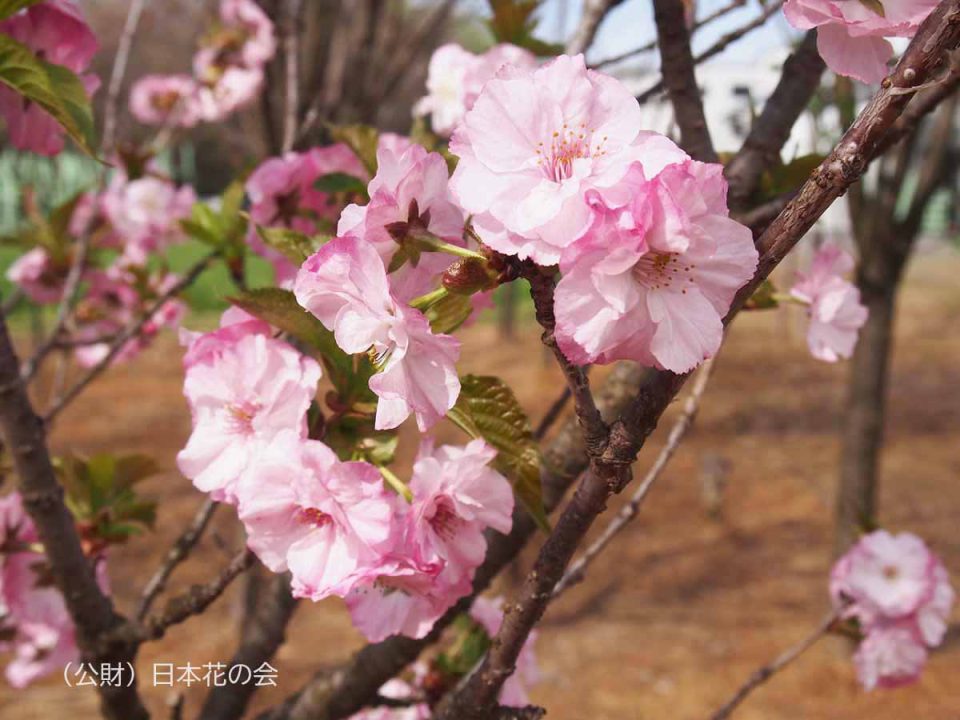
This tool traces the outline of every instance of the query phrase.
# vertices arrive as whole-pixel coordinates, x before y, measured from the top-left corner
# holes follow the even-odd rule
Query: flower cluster
[[[130,109],[135,118],[146,124],[176,127],[191,127],[200,122],[218,122],[253,101],[261,90],[264,79],[264,66],[276,52],[276,41],[272,22],[254,0],[221,0],[218,19],[204,36],[193,61],[193,75],[151,75],[141,78],[131,90]]]
[[[943,564],[916,535],[908,533],[893,534],[880,530],[866,535],[836,563],[831,574],[830,591],[834,604],[844,617],[856,619],[864,636],[855,657],[858,678],[868,691],[876,687],[895,687],[915,681],[919,676],[927,659],[927,650],[942,643],[955,595]]]
[[[0,23],[0,31],[28,47],[47,62],[63,66],[78,74],[89,96],[99,88],[100,80],[94,75],[85,73],[99,47],[99,43],[73,0],[46,0],[22,10]],[[34,102],[28,101],[5,85],[0,85],[0,113],[6,122],[8,136],[12,145],[17,148],[48,156],[59,154],[64,146],[63,129],[54,118]]]
[[[250,216],[255,226],[250,228],[248,243],[253,250],[264,257],[273,265],[277,284],[287,287],[296,275],[297,266],[282,253],[264,244],[260,239],[256,227],[283,227],[308,235],[331,232],[334,228],[344,204],[336,194],[315,187],[322,178],[339,174],[365,179],[369,176],[355,154],[342,143],[330,146],[314,148],[302,153],[290,152],[281,157],[270,158],[261,163],[251,174],[246,183],[245,189],[251,203]]]
[[[570,361],[606,363],[626,358],[676,372],[687,372],[717,351],[722,337],[722,321],[738,289],[750,279],[758,262],[750,230],[729,218],[722,167],[693,161],[667,138],[641,130],[643,120],[633,96],[615,79],[586,69],[582,56],[561,56],[532,73],[504,72],[487,83],[454,135],[450,148],[460,159],[450,184],[455,198],[472,217],[473,225],[483,242],[497,251],[548,266],[559,264],[562,275],[555,297],[558,342]]]
[[[357,627],[374,641],[395,633],[418,637],[425,635],[439,616],[470,590],[474,571],[486,554],[485,528],[509,532],[514,499],[508,480],[488,466],[496,453],[479,439],[463,447],[422,445],[405,498],[386,488],[381,472],[368,462],[343,462],[325,443],[308,437],[307,414],[321,374],[320,366],[283,341],[273,338],[269,326],[236,309],[226,312],[219,330],[201,335],[187,334],[185,393],[192,411],[194,431],[177,460],[181,471],[199,488],[221,501],[235,504],[248,533],[248,544],[270,570],[291,572],[294,595],[317,600],[333,595],[345,597]]]
[[[879,83],[887,74],[887,64],[893,54],[893,47],[885,37],[912,37],[923,21],[938,4],[937,0],[876,0],[853,2],[842,0],[787,0],[784,6],[784,14],[791,25],[802,30],[817,28],[818,49],[828,67],[837,74],[851,77],[866,83]]]
[[[849,358],[853,351],[860,329],[867,320],[868,309],[862,305],[858,288],[842,277],[854,268],[853,258],[847,253],[835,246],[825,245],[818,250],[808,272],[800,275],[791,290],[792,298],[808,306],[809,322],[807,341],[811,354],[818,359],[828,362],[835,362],[840,358]]]
[[[466,112],[472,108],[485,83],[494,77],[504,67],[532,70],[537,65],[535,56],[527,50],[511,44],[499,44],[479,55],[473,54],[457,44],[451,42],[436,49],[432,56],[428,67],[427,88],[428,94],[417,102],[414,108],[415,116],[430,116],[432,131],[447,138],[462,120]]]
[[[13,653],[5,672],[8,681],[14,688],[22,688],[43,675],[61,670],[68,663],[79,657],[73,625],[62,595],[52,582],[36,529],[24,509],[20,495],[14,492],[0,498],[0,653]],[[97,580],[104,593],[108,591],[105,561],[102,557],[97,559]]]

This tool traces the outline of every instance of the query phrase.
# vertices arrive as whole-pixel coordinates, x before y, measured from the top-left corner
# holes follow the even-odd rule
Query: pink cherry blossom
[[[319,232],[331,232],[342,207],[334,197],[316,188],[315,183],[323,176],[341,172],[364,180],[368,175],[359,159],[346,145],[339,143],[327,147],[315,148],[303,153],[288,153],[281,157],[269,158],[258,166],[247,180],[246,190],[251,202],[250,214],[254,223],[266,227],[286,227],[308,235],[313,235]],[[286,286],[292,281],[298,269],[285,255],[263,243],[253,227],[247,240],[253,249],[273,264],[278,284]]]
[[[894,688],[913,683],[919,678],[927,658],[927,652],[924,645],[910,628],[895,625],[872,630],[860,645],[854,658],[858,679],[867,691],[877,688]]]
[[[58,263],[43,247],[35,247],[16,260],[9,268],[6,274],[7,279],[19,286],[26,296],[32,301],[39,304],[57,303],[62,299],[63,287],[69,267],[63,263]]]
[[[208,337],[193,339],[187,351],[184,391],[191,408],[193,431],[185,447],[177,456],[178,468],[201,490],[222,501],[236,502],[236,485],[241,475],[272,440],[283,431],[294,430],[302,439],[307,435],[306,412],[315,394],[321,371],[317,362],[302,355],[290,345],[270,337],[258,322],[242,321],[227,326]]]
[[[461,388],[454,364],[459,356],[459,342],[447,335],[433,334],[423,313],[398,302],[390,292],[386,270],[375,247],[363,240],[348,235],[329,242],[302,265],[293,288],[298,301],[334,333],[337,344],[347,353],[375,352],[378,370],[368,385],[379,398],[375,423],[377,429],[395,428],[413,413],[422,432],[440,420],[454,404]]]
[[[231,65],[223,67],[213,65],[214,59],[200,50],[195,61],[195,74],[201,79],[195,98],[195,111],[203,121],[213,123],[220,122],[238,110],[250,104],[258,97],[264,83],[264,70],[260,67],[247,68]]]
[[[460,158],[450,183],[453,194],[463,209],[473,215],[473,225],[484,242],[496,250],[548,266],[558,263],[563,250],[581,237],[591,225],[592,214],[585,198],[589,190],[611,188],[622,180],[632,162],[642,156],[639,146],[650,134],[641,132],[642,115],[634,97],[618,80],[586,68],[583,57],[560,56],[532,73],[508,67],[487,83],[454,135],[449,149]]]
[[[101,199],[104,215],[110,221],[120,240],[126,261],[137,264],[145,264],[149,255],[185,239],[178,221],[189,217],[197,195],[191,186],[185,185],[178,188],[172,181],[157,175],[149,174],[130,181],[124,172],[117,171]]]
[[[807,335],[807,341],[811,354],[816,358],[830,363],[852,355],[860,329],[866,321],[868,314],[867,308],[861,304],[859,289],[844,279],[842,275],[852,270],[854,265],[853,257],[836,246],[827,245],[819,249],[807,274],[798,274],[797,281],[791,290],[791,295],[809,306],[810,323]]]
[[[269,18],[254,0],[221,0],[220,9],[221,21],[226,28],[241,30],[243,38],[239,53],[243,65],[250,67],[262,65],[271,60],[276,50],[273,24]]]
[[[16,14],[0,23],[0,31],[25,45],[42,56],[45,61],[65,67],[78,74],[82,74],[89,66],[99,47],[96,37],[85,21],[76,4],[70,0],[46,0]],[[56,155],[64,148],[63,128],[44,110],[4,85],[0,89],[0,113],[5,119],[10,142],[17,148],[45,155]],[[88,95],[92,95],[99,85],[99,80],[95,75],[80,75]]]
[[[533,630],[526,640],[517,659],[516,670],[506,681],[501,690],[499,698],[500,704],[509,707],[525,707],[531,703],[526,688],[540,681],[541,676],[534,648],[538,633]],[[503,617],[503,597],[491,599],[481,596],[475,599],[470,611],[471,617],[482,626],[492,640],[499,632]]]
[[[449,136],[472,107],[485,83],[494,77],[503,66],[510,65],[532,71],[536,66],[536,57],[528,51],[510,44],[499,44],[481,55],[472,54],[454,42],[438,47],[431,57],[426,85],[428,94],[417,103],[414,111],[416,115],[430,115],[432,130],[441,136]]]
[[[62,671],[65,665],[79,657],[73,625],[62,596],[57,588],[41,577],[46,559],[37,549],[39,538],[31,519],[25,512],[19,493],[14,492],[0,498],[0,610],[0,653],[13,652],[5,673],[8,681],[14,688],[22,688],[45,675]],[[109,591],[105,562],[102,558],[97,561],[97,579],[104,593]]]
[[[409,221],[412,212],[425,221],[426,230],[447,243],[463,246],[464,216],[450,195],[447,163],[440,154],[426,151],[422,146],[412,143],[398,145],[395,141],[390,140],[377,148],[378,171],[368,185],[369,203],[363,205],[351,204],[344,209],[337,228],[337,235],[354,235],[372,244],[377,250],[385,265],[389,267],[393,256],[400,247],[387,230],[390,224]],[[439,276],[453,261],[443,253],[427,252],[422,254],[416,267],[409,263],[389,275],[393,296],[405,303],[437,287]]]
[[[254,463],[247,468],[237,487],[239,517],[246,527],[249,546],[267,567],[276,572],[291,571],[293,595],[318,600],[331,595],[346,595],[389,548],[394,510],[392,497],[385,491],[382,476],[372,465],[360,462],[340,462],[332,450],[319,441],[306,440],[291,429],[276,436]]]
[[[429,706],[425,704],[417,704],[407,707],[396,708],[382,707],[371,708],[350,716],[350,720],[428,720],[431,714]],[[390,680],[379,689],[378,694],[383,697],[399,700],[407,700],[414,695],[415,689],[403,680],[395,678]]]
[[[784,14],[791,25],[803,31],[817,27],[818,49],[828,67],[838,74],[852,77],[866,83],[877,83],[886,75],[888,62],[893,54],[893,47],[884,37],[912,37],[922,22],[937,5],[937,0],[883,0],[879,4],[882,10],[864,2],[848,2],[844,0],[787,0],[784,6]]]
[[[513,496],[508,480],[488,466],[496,453],[482,441],[476,440],[463,447],[447,446],[435,447],[431,441],[424,442],[416,460],[410,485],[414,500],[397,526],[397,535],[392,550],[368,579],[346,598],[355,626],[370,640],[376,642],[396,633],[420,639],[428,634],[437,620],[471,589],[474,572],[485,556],[487,544],[483,532],[488,526],[504,534],[512,527]]]
[[[196,82],[190,75],[148,75],[139,79],[133,86],[130,93],[130,110],[133,116],[142,123],[150,125],[167,125],[177,127],[193,127],[199,120],[196,94],[198,90]]]
[[[555,293],[556,334],[559,345],[570,360],[577,363],[607,363],[623,358],[675,372],[687,372],[718,350],[723,334],[722,322],[738,289],[752,277],[758,258],[749,229],[727,217],[726,188],[721,167],[690,160],[668,165],[650,182],[638,164],[617,191],[618,201],[624,197],[624,184],[632,188],[629,202],[620,208],[609,208],[598,194],[592,197],[596,212],[594,223],[584,239],[568,249],[561,264],[563,274]]]
[[[142,270],[134,270],[120,263],[116,263],[104,271],[93,271],[88,273],[90,284],[88,292],[78,306],[74,339],[81,342],[73,353],[80,366],[90,367],[101,362],[110,352],[113,338],[135,322],[157,298],[180,280],[175,274],[144,274]],[[134,358],[151,343],[163,328],[177,328],[186,310],[183,301],[171,299],[158,309],[143,326],[138,334],[123,344],[112,360],[112,364],[122,363]]]

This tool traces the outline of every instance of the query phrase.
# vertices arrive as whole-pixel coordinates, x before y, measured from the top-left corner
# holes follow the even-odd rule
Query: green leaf
[[[247,217],[241,210],[244,198],[244,190],[242,182],[236,181],[229,185],[220,198],[219,208],[207,203],[198,202],[193,205],[190,219],[180,220],[180,226],[188,236],[214,248],[227,248],[237,253],[243,249],[247,226]]]
[[[51,115],[82,150],[91,156],[95,155],[93,148],[93,117],[89,99],[82,83],[75,73],[62,66],[49,63],[37,57],[29,48],[6,35],[0,33],[0,82],[29,101],[34,102]]]
[[[872,12],[882,17],[886,17],[884,7],[881,0],[858,0],[862,5]]]
[[[307,235],[291,229],[280,227],[264,227],[257,225],[256,229],[259,236],[265,244],[277,250],[297,265],[302,264],[316,249],[315,245]]]
[[[763,176],[761,182],[761,190],[765,198],[773,198],[796,189],[804,183],[815,169],[824,160],[825,156],[813,153],[797,157],[789,163],[780,165],[766,172]]]
[[[744,310],[757,310],[770,309],[778,307],[779,303],[776,297],[776,288],[769,279],[761,284],[747,300],[744,306]]]
[[[492,465],[511,481],[516,496],[542,529],[549,531],[549,525],[542,501],[540,480],[542,459],[528,419],[512,391],[503,381],[496,377],[467,375],[461,378],[461,390],[457,403],[446,416],[473,438],[482,438],[499,452]]]
[[[356,177],[345,173],[336,172],[328,174],[322,176],[315,181],[314,186],[319,191],[330,194],[339,193],[347,193],[365,196],[367,191],[366,184],[360,179]]]
[[[376,174],[377,166],[376,155],[379,137],[378,129],[363,124],[337,125],[328,123],[327,128],[333,140],[346,144],[358,157],[372,176]]]
[[[231,303],[285,332],[315,352],[323,360],[332,382],[343,395],[350,386],[351,379],[354,374],[353,358],[342,351],[337,345],[332,332],[326,329],[318,319],[297,303],[295,296],[291,291],[278,288],[262,288],[247,291],[229,299]]]
[[[448,293],[442,298],[427,309],[425,315],[430,323],[431,329],[434,333],[448,334],[459,328],[471,315],[473,308],[471,300],[471,296],[452,293]]]
[[[3,20],[13,15],[21,10],[25,9],[42,1],[43,0],[0,0],[0,20]]]
[[[543,42],[533,35],[538,23],[536,13],[541,4],[541,0],[489,0],[492,16],[488,23],[497,41],[515,44],[541,56],[557,55],[563,52],[563,45]]]

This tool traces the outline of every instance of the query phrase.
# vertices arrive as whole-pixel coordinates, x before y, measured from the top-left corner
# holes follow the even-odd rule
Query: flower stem
[[[435,290],[414,299],[410,301],[410,306],[423,312],[434,306],[438,302],[448,295],[449,291],[444,287],[440,287]]]
[[[391,488],[405,499],[408,503],[412,502],[413,496],[411,491],[408,486],[387,467],[382,466],[378,468],[385,481]]]

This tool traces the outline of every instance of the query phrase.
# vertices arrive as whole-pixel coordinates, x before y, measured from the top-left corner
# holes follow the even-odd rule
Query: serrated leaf
[[[318,319],[297,303],[295,296],[291,291],[278,288],[261,288],[248,291],[228,299],[231,303],[285,332],[311,349],[323,360],[332,381],[341,394],[345,392],[354,373],[353,359],[337,346],[333,333],[325,328]]]
[[[360,179],[352,175],[339,172],[324,175],[315,180],[314,187],[318,190],[327,194],[344,193],[356,194],[361,196],[366,195],[367,189],[366,184]]]
[[[461,378],[461,391],[456,405],[448,413],[447,417],[473,438],[482,438],[498,451],[493,465],[510,480],[517,498],[543,530],[549,531],[549,525],[543,505],[541,491],[541,454],[527,417],[511,389],[497,377],[467,375]]]
[[[43,1],[44,0],[0,0],[0,20],[3,20],[24,9]]]
[[[376,154],[379,138],[378,130],[371,126],[359,124],[345,125],[337,125],[328,123],[327,128],[332,139],[345,144],[356,154],[372,177],[376,174],[377,166]]]
[[[7,35],[0,34],[0,82],[27,100],[37,104],[54,118],[82,151],[93,156],[93,117],[90,102],[85,89],[78,76],[65,67],[47,62],[39,58],[27,47]]]
[[[448,293],[424,312],[434,333],[448,334],[459,328],[471,315],[473,308],[470,296],[452,293]]]
[[[280,252],[297,265],[302,264],[315,250],[314,244],[306,234],[288,228],[278,227],[264,227],[256,225],[257,234],[264,243]]]

